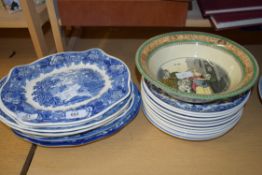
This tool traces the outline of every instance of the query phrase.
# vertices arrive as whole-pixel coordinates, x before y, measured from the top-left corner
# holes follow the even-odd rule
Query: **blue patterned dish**
[[[90,130],[92,130],[108,123],[112,121],[121,116],[123,112],[125,112],[132,102],[134,97],[134,95],[131,96],[131,97],[125,100],[123,104],[121,104],[122,109],[118,106],[110,110],[103,115],[97,118],[101,120],[92,120],[92,121],[78,126],[68,127],[54,127],[50,128],[48,127],[32,128],[24,126],[20,124],[17,124],[13,119],[9,117],[4,113],[0,110],[0,120],[8,126],[18,131],[22,132],[26,134],[39,136],[46,137],[59,137],[63,136],[74,135],[82,132],[86,132]]]
[[[45,127],[31,128],[18,123],[11,118],[7,115],[0,109],[0,120],[8,126],[12,128],[27,134],[44,136],[55,137],[66,135],[71,135],[94,129],[107,123],[118,117],[129,107],[135,94],[133,93],[134,89],[134,87],[133,83],[131,83],[132,87],[132,92],[131,96],[127,98],[118,105],[111,109],[109,111],[93,120],[89,122],[76,126],[56,127],[52,126],[51,128],[49,127]],[[0,81],[0,89],[4,82],[6,78],[5,78],[1,80]]]
[[[142,86],[146,87],[145,88],[145,89],[149,89],[151,93],[160,100],[167,104],[171,105],[172,106],[186,111],[197,112],[209,113],[212,112],[219,112],[228,110],[233,108],[239,105],[246,99],[249,94],[249,92],[240,95],[226,100],[213,102],[211,103],[203,103],[201,104],[189,103],[177,100],[173,98],[159,88],[155,86],[149,82],[143,79]]]
[[[135,118],[135,117],[139,111],[140,108],[141,98],[138,90],[135,86],[134,95],[134,100],[129,108],[124,115],[120,118],[108,124],[94,130],[87,132],[75,135],[65,137],[51,138],[32,136],[24,134],[18,131],[13,130],[15,134],[24,139],[35,144],[48,147],[59,147],[72,146],[76,146],[86,144],[111,135],[117,132]]]
[[[28,126],[58,126],[77,125],[91,120],[103,114],[118,104],[130,95],[130,73],[128,67],[120,60],[103,52],[101,49],[90,49],[90,50],[79,52],[65,52],[52,55],[45,57],[30,64],[16,67],[11,70],[5,83],[1,89],[0,107],[10,117]]]

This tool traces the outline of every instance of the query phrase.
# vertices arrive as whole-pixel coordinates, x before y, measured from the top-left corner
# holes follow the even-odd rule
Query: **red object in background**
[[[188,3],[186,0],[178,1],[148,0],[120,0],[116,1],[112,0],[104,0],[100,1],[88,0],[58,0],[58,7],[62,25],[67,26],[133,26],[154,27],[158,26],[163,27],[181,27],[185,26],[185,24],[187,13]]]
[[[201,11],[202,11],[203,16],[205,16],[217,14],[235,12],[251,11],[256,10],[262,10],[262,0],[197,0],[199,6]]]
[[[258,11],[252,11],[242,12],[223,14],[211,15],[211,20],[215,27],[219,30],[229,28],[241,27],[245,26],[262,25],[262,10]]]

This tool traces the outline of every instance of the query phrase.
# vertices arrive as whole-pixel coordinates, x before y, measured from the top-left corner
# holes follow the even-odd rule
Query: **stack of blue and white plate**
[[[141,83],[141,94],[143,102],[143,109],[146,116],[150,121],[152,123],[161,130],[173,136],[189,140],[207,140],[215,138],[220,136],[224,134],[234,127],[240,119],[242,115],[243,109],[250,95],[250,91],[243,94],[223,101],[207,103],[197,104],[185,102],[177,100],[170,96],[162,90],[158,88],[149,82],[143,79]]]
[[[1,80],[0,85],[0,120],[7,125],[12,128],[16,135],[26,140],[39,145],[59,147],[60,146],[73,146],[85,144],[110,135],[121,129],[133,119],[139,111],[140,101],[140,95],[137,88],[131,80],[130,72],[127,66],[120,60],[103,52],[101,49],[92,49],[82,52],[67,52],[55,54],[45,57],[30,64],[14,67],[6,77]]]

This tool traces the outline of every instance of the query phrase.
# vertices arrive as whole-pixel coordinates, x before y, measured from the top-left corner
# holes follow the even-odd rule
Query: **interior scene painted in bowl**
[[[167,63],[163,64],[160,68],[158,76],[160,81],[171,87],[179,90],[183,92],[200,94],[207,95],[222,92],[228,89],[230,81],[226,72],[219,66],[212,62],[205,59],[197,58],[192,58],[180,58],[172,60]]]

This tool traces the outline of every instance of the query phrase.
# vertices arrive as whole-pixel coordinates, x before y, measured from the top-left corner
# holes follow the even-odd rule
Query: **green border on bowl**
[[[136,53],[136,65],[140,73],[148,80],[158,87],[162,88],[164,90],[168,93],[182,98],[186,98],[193,99],[193,101],[199,100],[199,102],[203,101],[204,102],[217,100],[232,97],[237,95],[243,93],[251,88],[255,83],[258,77],[259,73],[259,68],[255,58],[254,57],[247,49],[235,42],[227,38],[217,35],[208,33],[191,31],[183,31],[179,32],[172,32],[159,35],[156,36],[151,38],[143,43],[138,49]],[[223,94],[225,93],[221,93],[210,95],[201,95],[190,93],[184,93],[179,91],[164,84],[159,81],[154,80],[144,72],[143,68],[140,66],[141,64],[140,60],[141,52],[148,44],[155,40],[159,39],[163,37],[175,35],[179,35],[180,34],[190,34],[206,36],[223,40],[233,45],[237,48],[243,51],[248,57],[254,69],[253,78],[246,84],[248,85],[242,88],[238,89],[237,89],[229,93]],[[184,40],[187,42],[197,42],[210,43],[208,42],[200,41],[196,40]],[[237,57],[242,69],[242,71],[244,71],[243,67],[244,67],[243,63],[239,61],[239,57]],[[212,45],[215,47],[219,47],[213,43],[211,43],[207,45]],[[166,47],[167,44],[161,46],[156,48],[157,51],[157,49],[161,47]],[[237,56],[232,53],[231,53],[235,59],[236,57]],[[180,40],[176,42],[178,43],[179,42],[183,42],[183,40]],[[226,52],[230,53],[228,50],[224,49]],[[221,49],[224,47],[220,47]],[[243,72],[244,76],[245,72]],[[172,42],[169,43],[172,44]],[[150,55],[149,58],[150,60]]]

